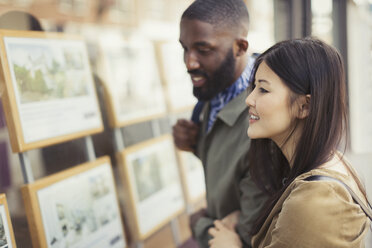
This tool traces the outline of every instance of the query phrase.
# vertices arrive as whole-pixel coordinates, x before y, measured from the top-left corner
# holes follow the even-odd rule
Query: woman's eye
[[[259,91],[262,93],[267,93],[270,92],[265,89],[261,87],[260,86]]]

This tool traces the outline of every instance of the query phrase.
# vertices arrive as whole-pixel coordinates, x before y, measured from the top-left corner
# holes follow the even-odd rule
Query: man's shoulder
[[[245,98],[246,99],[248,95],[248,91],[246,90],[244,90],[232,99],[231,101],[226,104],[222,110],[236,110],[237,113],[241,113],[242,112],[249,107],[247,105],[245,102]]]
[[[248,107],[245,103],[245,99],[247,96],[247,91],[244,91],[241,93],[232,100],[222,108],[222,109],[218,114],[218,118],[219,118],[223,121],[230,126],[232,126],[236,125],[240,123],[247,122],[247,120],[245,120],[244,116],[248,115]]]

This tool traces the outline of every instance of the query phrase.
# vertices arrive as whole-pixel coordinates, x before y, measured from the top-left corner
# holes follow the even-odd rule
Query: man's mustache
[[[202,76],[206,78],[208,78],[208,75],[204,72],[200,70],[196,69],[192,70],[188,70],[187,72],[192,75],[195,76]]]

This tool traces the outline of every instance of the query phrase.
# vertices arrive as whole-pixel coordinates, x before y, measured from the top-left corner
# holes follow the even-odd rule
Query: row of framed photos
[[[205,196],[205,188],[203,168],[200,161],[193,154],[184,152],[176,152],[173,143],[171,136],[166,135],[133,146],[118,154],[119,164],[124,165],[119,167],[120,174],[124,185],[123,189],[128,199],[128,210],[134,218],[129,218],[130,225],[133,229],[134,238],[137,240],[143,240],[147,238],[165,224],[185,210],[186,201],[191,205],[196,204],[202,200]]]
[[[146,20],[168,22],[178,21],[179,16],[186,7],[191,4],[192,0],[119,0],[101,1],[79,0],[0,0],[0,7],[19,10],[28,10],[36,14],[39,18],[52,20],[58,22],[73,20],[81,22],[98,22],[108,24],[119,24],[129,28],[137,26],[142,22]]]
[[[2,101],[13,152],[21,152],[54,144],[101,132],[103,125],[85,42],[81,37],[64,34],[0,30],[1,83],[5,84]],[[122,247],[126,245],[122,221],[109,158],[101,158],[94,162],[84,164],[44,178],[21,188],[34,247]],[[129,217],[128,223],[136,240],[144,240],[166,223],[185,209],[185,201],[192,202],[201,199],[205,192],[203,171],[199,161],[190,154],[176,153],[170,136],[165,136],[125,149],[118,156],[120,172],[127,198],[125,209]],[[177,100],[183,99],[189,107],[193,105],[192,101],[185,101],[185,92],[184,87],[192,84],[182,82],[186,77],[179,77],[177,71],[180,67],[164,58],[171,57],[176,53],[173,44],[159,43],[155,47],[149,42],[134,38],[123,42],[117,47],[102,45],[102,64],[108,110],[110,123],[113,128],[132,124],[167,114],[166,96],[160,79],[168,77],[178,86],[169,86],[167,92]],[[156,54],[165,61],[161,71],[157,71]]]
[[[107,109],[112,111],[108,114],[110,127],[120,127],[136,123],[153,118],[163,116],[168,112],[173,113],[182,112],[190,109],[195,105],[196,101],[192,94],[192,86],[190,78],[183,63],[183,52],[181,46],[175,41],[164,41],[152,42],[141,35],[136,34],[124,39],[120,36],[116,36],[110,39],[101,39],[98,45],[99,49],[99,54],[96,67],[97,72],[103,80],[106,91],[106,99]]]
[[[60,247],[127,247],[127,243],[116,189],[109,157],[102,157],[92,162],[85,163],[41,179],[35,182],[21,187],[32,240],[33,247],[47,248]],[[199,160],[189,153],[175,151],[171,136],[165,135],[127,148],[117,154],[119,170],[125,197],[124,211],[128,221],[127,225],[131,230],[132,240],[145,240],[174,218],[184,212],[186,203],[191,204],[196,204],[204,199],[205,191],[203,170]],[[4,242],[15,242],[11,229],[9,214],[3,214],[3,209],[0,205],[0,212],[3,216],[3,227],[8,238]],[[5,201],[5,210],[8,210]]]
[[[94,134],[103,131],[103,125],[86,47],[84,40],[78,36],[56,33],[0,30],[1,76],[0,80],[4,85],[5,90],[2,99],[13,152],[22,152]],[[170,112],[183,111],[192,107],[196,101],[191,93],[192,86],[182,61],[182,50],[171,42],[160,42],[155,46],[148,40],[133,36],[129,39],[114,43],[101,42],[100,47],[101,55],[98,62],[98,72],[103,79],[105,88],[105,100],[110,124],[113,129],[163,116]]]

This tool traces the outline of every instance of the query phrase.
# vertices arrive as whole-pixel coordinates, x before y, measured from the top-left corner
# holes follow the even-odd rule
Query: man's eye
[[[260,86],[259,91],[262,93],[267,93],[270,92],[265,89],[261,87]]]
[[[198,49],[199,53],[200,53],[204,54],[209,52],[212,50],[209,48],[200,48]]]

